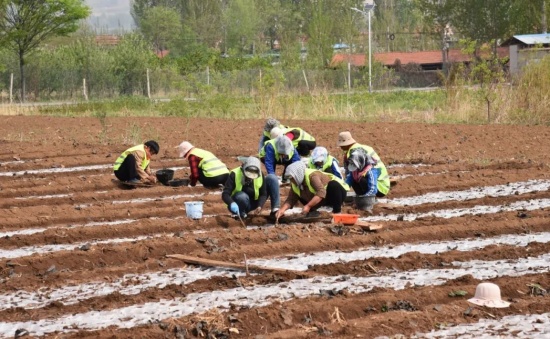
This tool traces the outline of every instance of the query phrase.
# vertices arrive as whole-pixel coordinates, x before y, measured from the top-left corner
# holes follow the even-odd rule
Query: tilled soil
[[[376,205],[372,215],[344,205],[344,212],[360,214],[363,220],[378,218],[385,228],[373,233],[354,226],[339,229],[329,221],[275,225],[265,216],[250,217],[245,228],[229,214],[221,199],[221,189],[156,186],[131,189],[114,184],[111,166],[118,155],[130,146],[129,135],[139,133],[140,140],[156,138],[162,150],[152,163],[153,169],[176,168],[175,178],[188,176],[188,162],[178,158],[175,147],[184,139],[213,152],[231,168],[238,166],[237,156],[255,155],[264,120],[229,120],[165,118],[111,118],[103,128],[97,118],[3,117],[0,157],[0,337],[14,337],[15,333],[59,338],[240,338],[304,338],[327,337],[348,338],[405,335],[423,337],[466,324],[505,320],[512,316],[538,314],[532,330],[506,332],[491,326],[491,335],[540,337],[550,333],[550,264],[549,225],[550,210],[549,173],[550,129],[546,127],[439,125],[296,121],[282,121],[306,129],[338,159],[343,157],[336,145],[338,132],[349,129],[356,140],[374,147],[398,181],[383,204]],[[237,263],[274,258],[288,272],[245,272],[220,268],[198,268],[168,257],[172,253]],[[511,302],[510,308],[494,309],[479,307],[467,302],[481,281],[490,281],[500,285],[503,299]],[[204,218],[197,220],[186,219],[184,201],[204,201]],[[297,267],[301,256],[321,258],[314,264]],[[451,291],[466,291],[466,296],[448,296]],[[283,202],[289,188],[281,189]],[[269,200],[262,213],[269,215]],[[359,259],[352,254],[364,250]],[[451,214],[458,210],[463,212],[459,217]],[[398,203],[407,197],[412,203]],[[446,193],[457,192],[461,199]]]

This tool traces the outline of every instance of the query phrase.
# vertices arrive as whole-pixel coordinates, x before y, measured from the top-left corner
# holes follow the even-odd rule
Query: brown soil
[[[237,156],[255,154],[263,120],[232,121],[209,119],[151,118],[110,118],[104,131],[97,118],[3,117],[0,157],[0,172],[23,172],[12,176],[0,176],[0,233],[46,227],[44,232],[0,237],[0,250],[55,244],[68,244],[155,235],[148,239],[131,242],[92,245],[88,250],[69,250],[0,260],[0,294],[100,281],[112,281],[125,275],[158,271],[185,266],[181,261],[167,258],[167,254],[183,254],[217,260],[241,262],[244,258],[266,258],[324,251],[351,251],[371,246],[380,246],[550,231],[548,208],[530,211],[520,217],[517,211],[449,218],[424,218],[412,222],[390,221],[382,231],[375,233],[351,232],[342,236],[333,235],[322,223],[300,223],[255,229],[243,229],[238,220],[231,219],[218,191],[203,188],[155,186],[146,188],[124,189],[113,183],[110,168],[58,173],[31,173],[36,170],[112,164],[121,151],[130,146],[125,140],[131,134],[130,125],[140,126],[141,139],[157,138],[162,150],[152,163],[153,168],[188,166],[187,162],[177,158],[175,147],[184,139],[217,155],[231,168],[238,166]],[[211,335],[218,330],[232,338],[312,338],[316,337],[365,338],[429,332],[446,324],[472,323],[482,318],[495,319],[508,315],[550,312],[550,297],[531,296],[526,285],[535,282],[550,289],[550,273],[534,273],[529,275],[492,279],[512,301],[512,307],[498,310],[476,308],[468,315],[463,314],[469,305],[464,298],[449,298],[448,291],[460,289],[473,294],[479,281],[471,276],[450,280],[442,286],[409,287],[401,291],[374,287],[369,293],[342,293],[332,297],[316,296],[251,309],[213,310],[207,314],[163,319],[159,322],[127,329],[113,327],[92,331],[73,329],[47,336],[69,338],[172,338],[197,336],[196,325],[199,320],[207,320]],[[389,168],[391,176],[407,175],[390,192],[389,199],[414,196],[432,192],[461,190],[538,179],[549,180],[550,127],[395,124],[376,124],[310,121],[283,121],[288,124],[303,127],[334,155],[341,159],[341,153],[335,144],[339,131],[350,130],[357,141],[374,146],[387,165],[404,164],[409,166]],[[117,292],[68,305],[56,301],[36,310],[13,307],[0,312],[1,322],[20,322],[58,317],[95,310],[107,310],[166,299],[178,299],[187,294],[269,284],[304,278],[294,273],[276,274],[266,273],[238,279],[218,277],[185,285],[171,284],[163,288],[149,288],[136,295],[122,295]],[[432,255],[411,252],[395,258],[378,258],[310,267],[307,274],[365,276],[392,271],[440,268],[442,264],[456,261],[517,259],[549,253],[550,244],[532,243],[525,247],[495,245],[467,252],[454,250]],[[438,209],[469,208],[478,205],[504,205],[520,201],[550,198],[548,190],[533,193],[397,207],[391,210],[376,206],[374,214],[422,213]],[[195,221],[185,218],[184,201],[198,200],[180,195],[203,194],[204,214],[215,216]],[[136,220],[127,224],[78,227],[88,223],[118,221],[124,219]],[[392,310],[391,306],[401,299],[414,305],[414,310]],[[248,223],[260,226],[267,220],[257,216]],[[188,169],[178,169],[175,178],[187,177]],[[202,242],[198,238],[215,239],[215,247]],[[143,202],[115,203],[134,199],[150,199]],[[229,327],[238,328],[239,334],[227,332]],[[343,211],[357,213],[349,205]],[[230,323],[229,316],[239,320]]]

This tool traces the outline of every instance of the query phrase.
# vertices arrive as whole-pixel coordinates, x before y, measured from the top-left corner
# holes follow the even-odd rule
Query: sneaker
[[[273,209],[270,214],[269,217],[275,219],[276,217],[276,213],[277,213],[279,209],[277,208],[275,209]]]
[[[248,217],[247,213],[243,212],[241,212],[240,215],[241,218],[244,219]]]
[[[311,211],[307,213],[306,217],[309,218],[318,217],[322,214],[320,212],[315,210],[316,211]]]
[[[135,179],[128,180],[123,183],[130,184],[139,184],[141,181],[139,179],[135,178]]]

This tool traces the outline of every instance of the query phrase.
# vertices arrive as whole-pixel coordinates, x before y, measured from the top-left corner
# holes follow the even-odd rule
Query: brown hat
[[[340,132],[338,137],[338,141],[337,145],[340,147],[345,146],[349,146],[355,143],[356,143],[351,134],[349,131],[343,131],[345,132]]]

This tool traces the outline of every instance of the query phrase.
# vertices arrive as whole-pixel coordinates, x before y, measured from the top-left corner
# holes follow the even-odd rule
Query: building
[[[504,47],[508,47],[510,59],[509,66],[510,74],[515,75],[519,73],[523,67],[532,62],[536,62],[541,59],[550,54],[550,33],[545,33],[543,34],[516,35],[506,41],[501,45]]]

